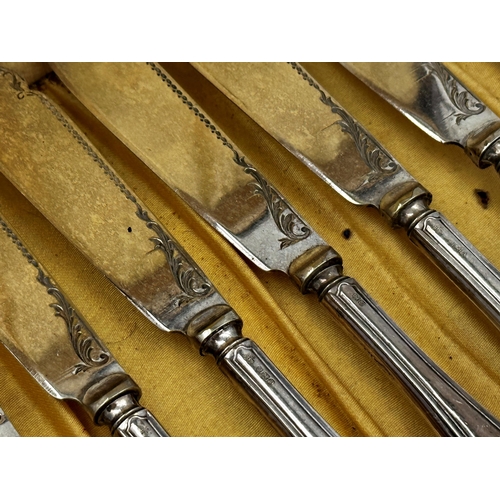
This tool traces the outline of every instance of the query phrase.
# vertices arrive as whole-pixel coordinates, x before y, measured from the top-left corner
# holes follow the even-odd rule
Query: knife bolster
[[[483,169],[493,165],[498,172],[500,165],[500,124],[495,122],[485,130],[483,129],[480,135],[476,134],[469,137],[466,142],[465,151],[479,168]]]
[[[304,295],[316,289],[310,286],[313,282],[317,282],[321,274],[320,282],[326,280],[330,283],[331,281],[343,276],[342,259],[340,255],[331,247],[326,245],[322,245],[310,249],[293,261],[289,268],[289,274]]]
[[[101,414],[100,423],[105,424],[109,427],[113,436],[126,437],[167,437],[169,436],[150,412],[139,404],[135,395],[128,392],[116,399],[105,408]]]
[[[209,354],[213,355],[216,360],[225,349],[234,342],[243,338],[241,334],[242,320],[230,306],[226,304],[220,304],[209,308],[203,311],[194,317],[189,324],[187,330],[187,335],[194,347],[199,350],[202,356]]]
[[[408,230],[419,219],[431,210],[429,207],[433,196],[422,186],[415,182],[400,185],[397,189],[388,192],[382,199],[380,205],[380,211],[385,218],[387,218],[393,228],[403,227]]]
[[[500,173],[500,131],[498,131],[498,136],[495,141],[486,148],[481,156],[479,160],[479,168],[485,168],[493,165],[496,171]]]
[[[141,395],[141,390],[131,377],[125,373],[118,373],[104,378],[99,382],[91,386],[86,392],[82,402],[85,408],[93,418],[96,425],[103,425],[101,419],[101,415],[108,405],[125,394],[133,393],[138,400]]]

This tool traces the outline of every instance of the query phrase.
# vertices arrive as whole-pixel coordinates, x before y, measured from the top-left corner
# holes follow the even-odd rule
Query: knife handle
[[[140,405],[133,394],[128,393],[117,398],[105,408],[99,416],[98,422],[100,425],[105,424],[109,426],[113,436],[124,437],[169,437],[169,435],[162,427],[150,411]]]
[[[242,390],[245,394],[284,436],[304,437],[334,437],[338,435],[310,405],[290,383],[266,355],[253,341],[247,338],[242,338],[229,346],[229,348],[218,357],[218,364],[222,372]]]
[[[259,347],[251,340],[241,336],[242,320],[228,305],[219,305],[203,312],[193,321],[188,329],[188,335],[194,347],[198,349],[201,355],[209,354],[213,356],[221,370],[282,435],[297,437],[334,437],[339,435],[329,425],[310,405],[292,385]]]
[[[417,221],[408,232],[410,240],[423,251],[493,322],[500,329],[500,273],[460,232],[440,213],[432,210]]]
[[[500,436],[500,423],[474,400],[417,347],[353,278],[343,276],[323,288],[317,287],[318,296],[327,309],[339,316],[355,333],[362,343],[403,386],[426,414],[441,435],[448,436]]]

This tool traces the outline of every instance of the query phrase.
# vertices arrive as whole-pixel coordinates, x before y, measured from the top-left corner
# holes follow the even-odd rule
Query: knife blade
[[[70,120],[42,93],[30,90],[21,77],[6,69],[0,69],[0,97],[5,114],[0,120],[0,128],[3,133],[0,169],[38,209],[94,263],[143,314],[162,330],[185,333],[202,355],[211,354],[223,372],[258,408],[280,433],[292,436],[338,436],[335,432],[290,383],[259,347],[251,340],[241,335],[241,320],[189,256],[163,227],[150,216],[144,205],[123,182]]]
[[[42,387],[52,396],[58,399],[77,401],[88,413],[97,425],[109,425],[112,435],[126,437],[167,437],[168,435],[150,411],[138,404],[142,391],[117,362],[89,325],[66,297],[64,293],[10,227],[4,215],[0,211],[0,262],[2,266],[0,303],[0,340]]]
[[[500,118],[468,89],[440,62],[399,63],[342,63],[342,65],[396,108],[422,130],[439,142],[447,144],[455,144],[463,148],[466,153],[479,168],[483,169],[493,165],[498,173],[500,168]]]
[[[4,411],[0,407],[0,437],[19,437],[18,433],[8,418]]]
[[[163,68],[156,64],[103,64],[58,63],[52,65],[62,80],[74,94],[148,166],[229,241],[261,269],[286,272],[304,293],[314,292],[335,317],[340,316],[364,344],[403,385],[418,403],[438,430],[445,435],[470,435],[487,431],[497,433],[500,425],[484,409],[460,388],[407,337],[355,280],[342,274],[342,259],[301,217],[285,199],[223,134],[213,121]]]
[[[253,63],[248,65],[209,63],[196,63],[195,67],[263,128],[339,194],[354,204],[375,207],[396,228],[401,227],[405,229],[410,240],[442,271],[500,328],[500,272],[453,225],[443,214],[430,208],[431,193],[409,174],[395,158],[386,150],[343,108],[298,63]]]

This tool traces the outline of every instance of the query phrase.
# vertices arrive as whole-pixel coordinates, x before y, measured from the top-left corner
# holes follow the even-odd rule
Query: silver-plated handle
[[[334,437],[338,435],[299,393],[258,346],[248,338],[242,338],[229,346],[218,358],[218,365],[225,375],[229,377],[274,425],[283,435],[298,437]]]
[[[500,436],[500,423],[449,377],[410,340],[404,333],[383,311],[355,280],[349,277],[342,277],[320,293],[320,301],[332,312],[339,317],[352,329],[363,344],[404,387],[426,414],[440,434],[447,436]]]
[[[18,433],[6,415],[0,407],[0,437],[19,437]]]
[[[500,328],[500,272],[460,233],[440,212],[432,211],[423,216],[408,232],[411,241],[427,254],[431,259],[447,276],[451,278],[460,289]]]
[[[109,426],[113,436],[126,437],[169,437],[169,435],[163,428],[150,411],[140,405],[133,394],[128,393],[116,399],[105,408],[99,416],[98,422]]]

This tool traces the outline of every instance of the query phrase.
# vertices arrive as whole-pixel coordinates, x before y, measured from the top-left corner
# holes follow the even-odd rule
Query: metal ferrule
[[[107,405],[105,409],[100,413],[99,422],[100,425],[108,425],[110,428],[113,435],[121,422],[142,408],[138,403],[134,395],[129,393],[119,397]]]
[[[141,395],[141,389],[133,380],[130,376],[124,373],[117,374],[108,376],[103,378],[87,390],[83,398],[82,403],[94,420],[97,425],[101,425],[101,413],[106,410],[110,403],[116,400],[126,394],[133,394],[135,398],[139,399]]]
[[[293,261],[289,268],[289,274],[304,295],[316,289],[310,286],[314,282],[316,286],[321,286],[317,283],[324,282],[329,282],[343,275],[342,260],[341,256],[330,246],[323,245],[312,248]]]
[[[429,210],[429,205],[432,199],[431,193],[418,183],[412,183],[406,186],[402,186],[396,191],[392,191],[386,194],[381,201],[380,208],[382,215],[388,219],[393,228],[397,228],[402,227],[407,228],[414,223],[414,221]]]
[[[189,324],[187,330],[187,335],[192,345],[203,355],[211,354],[217,360],[225,349],[236,341],[242,338],[241,333],[242,321],[233,309],[226,304],[212,307],[203,311],[193,318]]]
[[[169,436],[156,419],[150,412],[139,404],[134,394],[130,393],[121,396],[112,402],[101,412],[99,424],[105,424],[109,427],[113,436],[122,437],[167,437]]]
[[[483,169],[493,165],[497,171],[500,167],[500,128],[498,122],[494,122],[491,126],[486,129],[481,131],[481,135],[477,134],[468,138],[465,148],[466,153],[470,156],[472,160],[479,168]]]

